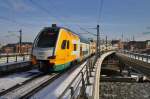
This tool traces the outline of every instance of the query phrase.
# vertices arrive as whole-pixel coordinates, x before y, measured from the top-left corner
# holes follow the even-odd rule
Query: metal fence
[[[32,54],[21,54],[15,53],[17,54],[4,54],[2,55],[1,53],[0,58],[0,64],[9,63],[22,61],[26,61],[30,60],[30,55]]]
[[[135,53],[130,51],[125,50],[121,50],[120,52],[125,54],[129,56],[128,57],[142,61],[149,63],[150,63],[150,55],[146,54]]]
[[[93,59],[88,59],[87,62],[78,73],[71,82],[61,95],[60,95],[58,99],[87,99],[88,96],[86,94],[86,88],[91,84],[90,81],[90,77],[92,77],[92,74],[95,62],[96,62],[96,58],[94,55]]]
[[[99,89],[100,83],[100,79],[101,65],[103,61],[107,56],[112,54],[116,52],[114,51],[108,51],[110,52],[101,53],[101,56],[100,57],[96,57],[97,55],[93,57],[89,58],[88,57],[87,63],[83,66],[82,67],[78,73],[69,84],[66,89],[64,89],[63,93],[57,98],[60,99],[99,99],[99,93],[100,93]]]

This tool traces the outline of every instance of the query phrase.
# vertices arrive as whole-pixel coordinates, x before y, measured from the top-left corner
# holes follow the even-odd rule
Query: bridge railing
[[[82,98],[80,99],[85,99],[89,96],[86,95],[86,89],[88,86],[89,84],[90,86],[90,77],[92,77],[92,74],[95,62],[94,64],[95,61],[96,63],[96,56],[93,62],[91,59],[86,60],[88,61],[87,62],[81,69],[71,82],[59,97],[58,99],[77,99]]]
[[[26,61],[30,59],[31,54],[26,53],[22,54],[16,53],[14,54],[1,54],[0,57],[0,64],[9,63],[22,61]]]
[[[150,55],[145,54],[135,53],[130,51],[124,50],[120,50],[121,53],[128,55],[128,57],[142,61],[149,63],[150,63]]]
[[[99,95],[100,91],[99,89],[100,83],[100,79],[101,65],[103,61],[107,56],[112,54],[116,52],[115,51],[112,51],[104,53],[102,55],[102,52],[100,57],[97,57],[97,55],[93,56],[95,57],[88,58],[85,65],[84,66],[80,66],[82,67],[74,77],[72,81],[69,84],[59,96],[58,99],[99,99]]]

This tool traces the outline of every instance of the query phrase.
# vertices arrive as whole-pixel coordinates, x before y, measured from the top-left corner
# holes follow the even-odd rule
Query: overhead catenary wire
[[[18,24],[18,22],[7,17],[0,16],[0,20],[3,20],[8,21],[12,23]]]
[[[34,1],[35,0],[30,0],[31,3],[38,8],[39,8],[52,17],[61,22],[63,21],[55,16],[53,16],[55,15],[51,13],[50,10],[48,10],[40,4]],[[71,26],[67,25],[65,21],[64,22],[65,26],[69,27]],[[52,4],[51,3],[51,5],[52,5]]]
[[[33,5],[45,12],[49,15],[55,18],[55,19],[60,21],[60,19],[55,16],[54,17],[54,13],[53,15],[50,10],[47,9],[40,4],[34,0],[30,0]],[[17,25],[22,26],[29,25],[33,25],[31,24],[27,24],[23,23],[23,24],[19,22],[18,22],[15,20],[5,17],[0,17],[1,20],[3,20],[11,22],[16,24]],[[95,34],[94,34],[88,31],[84,28],[79,25],[79,24],[76,23],[74,24],[82,30],[90,34],[97,35]],[[71,26],[65,23],[67,22],[64,22],[65,26],[69,27]],[[62,16],[64,19],[68,19],[65,17],[64,18],[61,14],[61,18]],[[51,5],[52,5],[52,4],[51,3]],[[61,21],[62,21],[62,20],[61,19]]]
[[[75,25],[82,30],[86,32],[91,34],[95,35],[97,34],[94,34],[86,30],[85,28],[81,27],[82,26],[76,23],[73,24]],[[61,16],[63,19],[67,19],[68,21],[68,17],[66,17],[61,15]],[[51,6],[49,6],[54,8],[57,9],[51,2]],[[50,1],[52,0],[48,0]],[[66,23],[67,23],[67,22],[66,21]]]
[[[101,24],[100,23],[102,17],[102,13],[104,1],[102,0],[98,0],[98,4],[97,15],[98,13],[97,18],[97,24]]]
[[[100,22],[102,15],[103,4],[103,0],[98,0],[98,4],[97,15],[98,13],[97,20],[97,24],[100,24]],[[88,31],[84,28],[83,28],[79,25],[77,25],[79,28],[87,33],[91,34],[95,36],[97,36],[97,34],[92,33]],[[95,28],[89,28],[92,29],[98,29],[94,27]]]
[[[39,8],[43,11],[47,13],[49,15],[53,17],[57,20],[61,21],[63,21],[59,19],[55,16],[53,15],[55,14],[51,14],[51,12],[44,7],[40,5],[42,4],[40,4],[32,0],[30,0],[33,5]],[[6,17],[0,16],[0,20],[3,20],[8,21],[12,23],[16,23],[14,24],[21,26],[30,25],[34,26],[31,24],[24,24],[17,22],[17,21]],[[82,29],[80,25],[76,23],[75,25],[81,29],[85,31],[85,30],[82,26]],[[71,27],[65,23],[67,22],[64,23],[67,27]],[[68,18],[64,17],[62,18],[66,19]],[[88,33],[90,33],[89,31]],[[52,5],[52,4],[51,3],[51,5]],[[61,16],[62,16],[62,15],[61,14]],[[86,32],[87,32],[87,31],[86,30]]]
[[[102,16],[103,4],[103,0],[98,0],[98,4],[97,13],[98,14],[97,17],[97,23],[99,26]],[[95,36],[97,36],[97,34],[94,34],[79,26],[80,29],[86,32]],[[92,29],[98,29],[96,28],[89,28]]]
[[[57,20],[62,21],[62,19],[61,20],[59,19],[55,16],[53,15],[55,14],[51,14],[49,10],[47,10],[47,9],[36,2],[32,0],[30,0],[32,4],[44,11],[48,14],[53,17]],[[75,23],[76,26],[87,33],[91,34],[95,36],[97,34],[92,33],[88,31],[84,28],[79,25],[80,24]],[[68,27],[70,27],[64,20],[65,23],[64,24]],[[62,15],[60,16],[64,18],[63,19],[67,19],[68,18],[64,17]],[[53,6],[53,9],[54,7],[51,3],[51,6]],[[55,7],[55,8],[56,8],[57,7]]]
[[[68,20],[69,17],[63,16],[61,14],[62,19],[67,20]],[[54,6],[51,2],[51,6],[49,7],[52,7],[56,9],[57,9],[56,6]],[[76,23],[72,23],[78,27],[82,27],[78,24]],[[69,24],[67,22],[64,23]],[[52,0],[48,0],[50,1]],[[68,11],[67,13],[69,13]]]
[[[98,8],[97,11],[98,11],[97,15],[98,13],[97,18],[97,45],[96,49],[97,57],[99,57],[100,53],[100,49],[99,49],[101,45],[100,31],[99,29],[100,27],[100,23],[102,15],[103,1],[104,0],[98,0]]]
[[[79,28],[87,33],[92,35],[97,36],[97,34],[92,33],[85,29],[86,28],[79,27]]]
[[[26,23],[21,23],[13,19],[9,18],[5,16],[4,18],[4,16],[0,16],[0,20],[6,21],[19,26],[30,26],[28,25],[32,26],[36,24]]]
[[[0,20],[4,20],[4,21],[7,21],[20,26],[28,26],[29,24],[31,26],[35,25],[35,24],[31,24],[31,23],[21,23],[17,21],[8,17],[5,16],[0,16]],[[36,25],[38,25],[36,24]],[[40,7],[40,6],[39,6]],[[40,26],[40,25],[39,26]]]

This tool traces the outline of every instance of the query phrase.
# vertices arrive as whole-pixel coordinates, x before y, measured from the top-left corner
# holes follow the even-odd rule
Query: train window
[[[77,44],[74,44],[74,51],[78,50],[77,49]]]
[[[69,39],[67,42],[67,49],[69,49]]]
[[[63,49],[65,49],[66,48],[67,40],[63,40],[61,47]]]
[[[43,47],[41,48],[51,47],[55,47],[56,41],[58,36],[59,30],[60,29],[47,28],[42,31],[41,32],[39,36],[38,37],[36,44],[37,47]]]

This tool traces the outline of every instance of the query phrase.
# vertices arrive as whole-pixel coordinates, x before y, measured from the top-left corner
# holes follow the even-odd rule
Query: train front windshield
[[[59,29],[57,28],[47,28],[49,29],[44,29],[40,34],[37,39],[35,46],[40,48],[44,48],[55,47],[58,35],[59,31]]]

